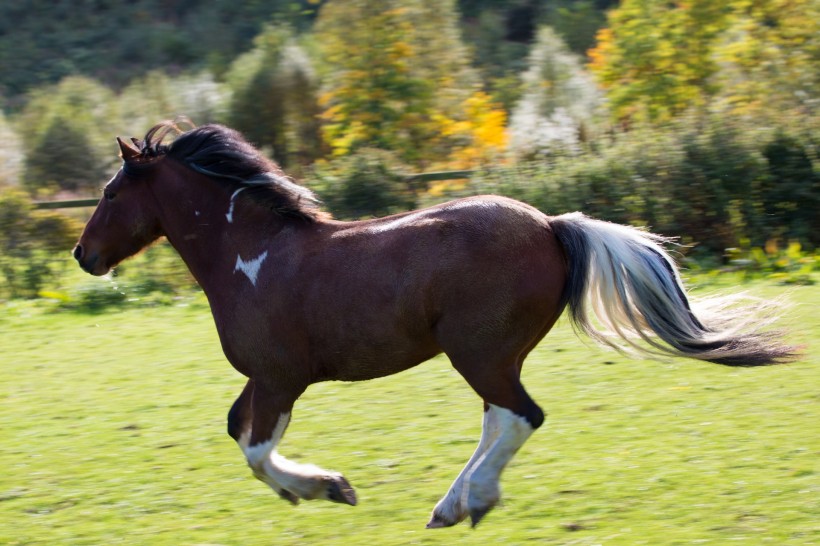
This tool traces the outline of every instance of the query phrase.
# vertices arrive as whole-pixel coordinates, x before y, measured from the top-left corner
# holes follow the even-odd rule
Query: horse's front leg
[[[277,449],[287,427],[296,397],[275,390],[250,380],[229,414],[229,424],[232,416],[234,422],[232,434],[240,445],[255,476],[267,484],[282,497],[295,504],[300,499],[324,499],[352,505],[356,504],[355,492],[344,477],[339,473],[327,471],[313,465],[300,464],[289,460],[278,453]]]
[[[241,394],[235,401],[228,414],[228,434],[236,441],[243,453],[247,455],[247,451],[250,444],[253,418],[252,402],[254,389],[254,381],[249,379]],[[257,478],[265,482],[284,499],[294,504],[298,504],[299,497],[272,480],[265,480],[263,476],[254,472]]]

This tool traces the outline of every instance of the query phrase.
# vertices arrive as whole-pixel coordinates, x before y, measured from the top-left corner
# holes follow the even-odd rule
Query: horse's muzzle
[[[95,272],[95,269],[99,261],[99,255],[95,254],[91,256],[86,256],[83,248],[81,244],[77,244],[72,253],[74,258],[78,261],[79,266],[88,273],[97,276],[105,274],[105,272]]]

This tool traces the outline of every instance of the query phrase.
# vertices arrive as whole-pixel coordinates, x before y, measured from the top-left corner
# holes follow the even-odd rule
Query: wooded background
[[[640,225],[681,238],[691,256],[719,262],[729,254],[796,241],[805,249],[815,249],[820,238],[817,97],[820,49],[820,3],[815,0],[621,0],[439,0],[217,1],[50,2],[33,0],[0,4],[0,246],[7,255],[26,255],[46,224],[50,250],[76,237],[76,224],[54,212],[31,211],[29,201],[95,196],[118,166],[114,135],[141,137],[154,123],[183,113],[199,124],[218,121],[238,129],[302,183],[315,188],[336,217],[349,218],[386,214],[472,193],[501,193],[522,199],[553,215],[575,209],[612,221]],[[450,169],[475,170],[467,179],[421,182],[406,174]]]

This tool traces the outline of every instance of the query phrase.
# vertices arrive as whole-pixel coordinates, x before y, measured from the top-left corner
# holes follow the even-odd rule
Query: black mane
[[[317,198],[310,190],[291,181],[274,162],[264,156],[237,131],[218,124],[207,124],[183,133],[174,121],[165,121],[156,125],[147,132],[142,142],[134,141],[140,146],[141,156],[145,159],[162,156],[173,158],[198,172],[228,183],[232,192],[240,187],[245,188],[241,195],[249,197],[260,204],[283,216],[313,222],[322,216]],[[171,132],[181,132],[175,140],[166,146],[161,141]]]

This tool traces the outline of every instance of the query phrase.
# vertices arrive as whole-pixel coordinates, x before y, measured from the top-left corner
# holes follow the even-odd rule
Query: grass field
[[[208,309],[199,297],[178,306],[127,309],[95,315],[52,310],[41,304],[10,303],[0,308],[0,431],[0,544],[375,544],[567,544],[590,545],[757,544],[790,545],[820,544],[820,361],[818,357],[820,290],[812,286],[787,289],[794,308],[782,323],[793,330],[792,341],[806,345],[806,357],[798,363],[773,368],[735,369],[687,360],[636,361],[580,342],[564,323],[532,354],[524,371],[525,385],[549,415],[544,426],[529,440],[503,476],[504,502],[474,530],[465,525],[443,530],[424,530],[430,511],[473,451],[480,432],[481,403],[442,357],[397,376],[358,384],[330,383],[315,385],[299,401],[281,451],[290,458],[342,472],[358,490],[359,507],[315,501],[292,507],[251,476],[239,449],[225,433],[225,414],[244,382],[223,358]],[[782,295],[786,289],[759,281],[744,288],[764,296]]]

